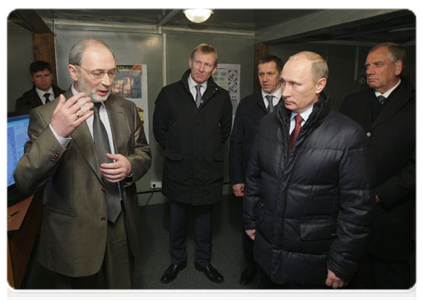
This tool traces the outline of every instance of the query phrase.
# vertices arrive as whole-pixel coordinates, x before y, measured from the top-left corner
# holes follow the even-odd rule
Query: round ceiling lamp
[[[201,23],[205,21],[210,17],[213,12],[211,9],[187,9],[183,11],[186,17],[192,22],[197,23]]]

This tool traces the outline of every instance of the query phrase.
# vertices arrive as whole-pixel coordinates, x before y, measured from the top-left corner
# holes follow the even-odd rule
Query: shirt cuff
[[[67,148],[68,145],[72,139],[71,137],[65,138],[58,135],[55,131],[51,125],[50,123],[49,126],[53,134],[59,143],[65,148]]]

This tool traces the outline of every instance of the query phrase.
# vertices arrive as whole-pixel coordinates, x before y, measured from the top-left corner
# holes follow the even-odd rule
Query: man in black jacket
[[[230,150],[230,181],[232,186],[233,192],[236,197],[244,197],[245,176],[252,145],[261,119],[270,112],[272,112],[281,99],[282,94],[280,77],[283,65],[282,60],[275,56],[270,55],[260,59],[258,66],[258,77],[261,88],[260,92],[255,93],[242,99],[237,109],[233,128],[230,139],[231,143]],[[253,242],[244,232],[243,237],[243,252],[246,266],[241,275],[240,284],[245,285],[254,279],[257,271],[256,265],[253,254]]]
[[[366,132],[370,145],[370,151],[375,160],[376,174],[375,200],[376,204],[376,218],[371,230],[370,241],[366,261],[370,264],[363,264],[357,280],[357,288],[378,288],[389,289],[396,288],[407,289],[415,283],[410,282],[410,267],[408,262],[410,255],[415,247],[412,242],[415,222],[415,149],[416,145],[415,120],[415,89],[407,79],[401,77],[406,54],[404,48],[397,44],[391,43],[384,43],[375,46],[370,50],[365,63],[367,78],[368,89],[349,96],[345,100],[340,111],[358,122]],[[365,270],[370,271],[371,275],[368,279],[365,275],[370,273]]]
[[[197,270],[204,272],[210,280],[219,283],[223,282],[224,278],[210,263],[211,255],[211,225],[212,205],[222,200],[224,144],[229,136],[232,122],[232,106],[228,92],[217,85],[210,76],[216,72],[218,57],[215,48],[207,44],[201,44],[193,50],[189,60],[190,69],[185,72],[181,80],[163,88],[157,98],[153,119],[153,130],[155,138],[164,151],[163,193],[170,201],[170,244],[171,264],[164,273],[161,279],[162,283],[169,283],[175,279],[179,271],[185,268],[187,263],[186,242],[186,225],[188,211],[192,205],[194,211],[196,244],[195,251],[195,266]]]
[[[281,287],[289,284],[296,288],[322,288],[326,286],[337,288],[345,286],[355,273],[364,250],[372,217],[373,197],[372,185],[374,176],[368,153],[368,145],[362,128],[353,121],[330,108],[327,96],[323,91],[327,83],[328,69],[326,61],[318,54],[311,52],[301,52],[289,58],[282,71],[282,94],[284,105],[278,105],[275,111],[262,119],[247,170],[244,204],[244,224],[247,234],[255,241],[254,250],[255,258],[259,266],[259,284],[261,288]]]
[[[30,70],[31,80],[34,84],[32,89],[24,93],[21,97],[16,100],[16,104],[15,111],[19,114],[27,114],[34,108],[40,106],[49,102],[60,96],[60,94],[65,93],[60,88],[52,84],[53,76],[51,67],[49,63],[44,61],[34,61],[30,66]]]

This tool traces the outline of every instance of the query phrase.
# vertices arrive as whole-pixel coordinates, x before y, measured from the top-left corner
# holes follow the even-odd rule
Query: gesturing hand
[[[83,100],[79,100],[84,97],[86,93],[78,93],[78,94],[66,100],[64,95],[60,95],[59,101],[54,111],[52,116],[51,125],[54,130],[59,136],[67,138],[87,119],[95,112],[92,111],[93,103],[90,103],[91,98],[86,96]],[[83,106],[88,103],[89,104],[84,107]]]
[[[104,163],[100,165],[100,170],[103,176],[107,181],[115,183],[121,181],[126,178],[130,175],[132,170],[130,164],[128,160],[125,156],[118,154],[107,154],[108,158],[115,161],[111,163]]]

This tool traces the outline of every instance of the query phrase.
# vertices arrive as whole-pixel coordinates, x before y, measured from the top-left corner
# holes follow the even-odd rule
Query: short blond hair
[[[218,56],[217,51],[212,45],[204,43],[203,43],[201,44],[200,44],[193,49],[190,56],[191,60],[195,59],[194,58],[194,56],[197,51],[203,54],[210,54],[214,55],[215,59],[215,67],[218,63]]]

